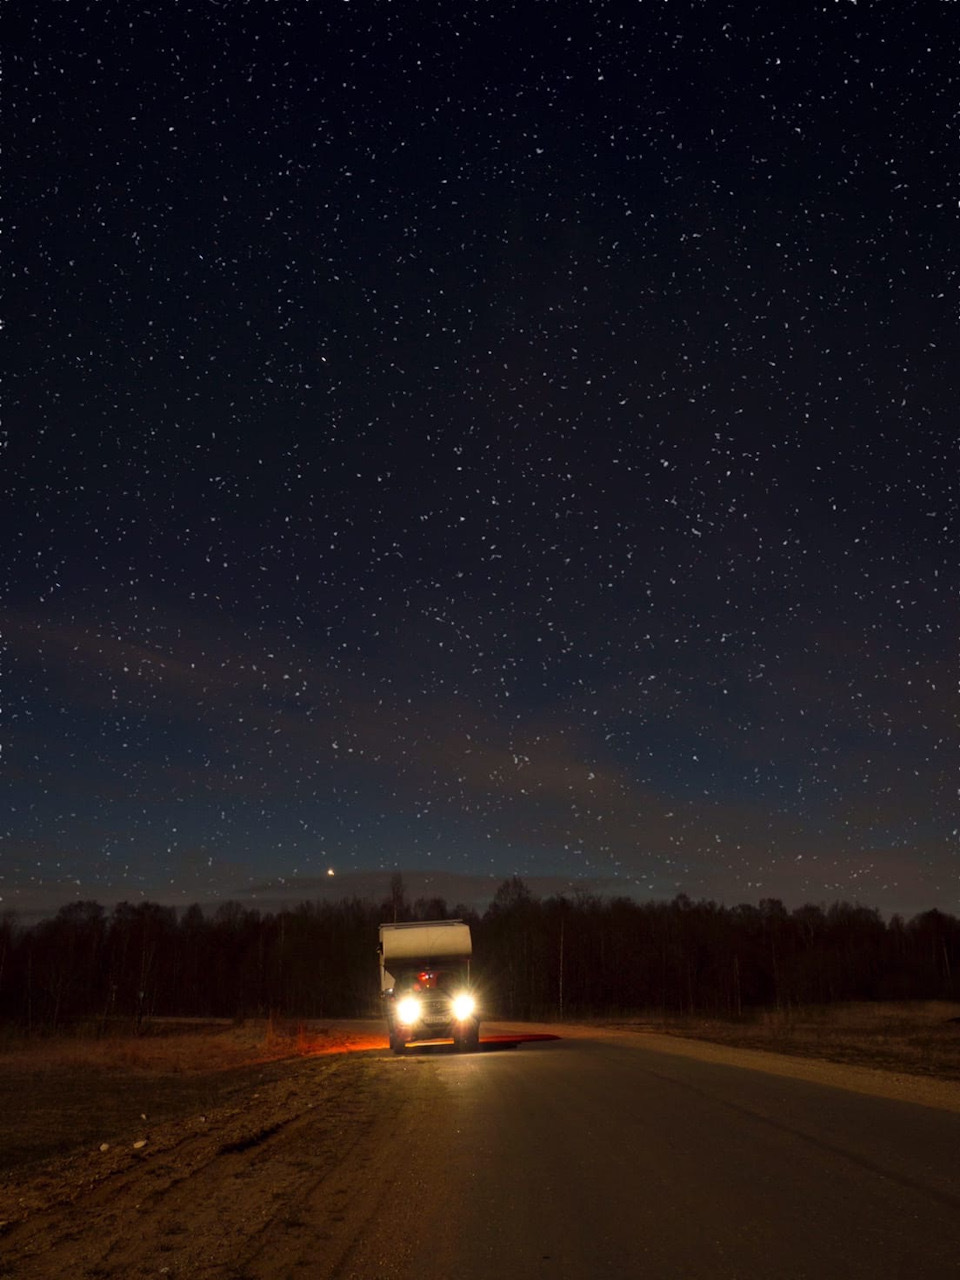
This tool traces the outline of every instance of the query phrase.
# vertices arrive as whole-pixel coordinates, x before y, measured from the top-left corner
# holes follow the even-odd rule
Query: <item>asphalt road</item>
[[[458,1055],[445,1051],[412,1054],[395,1068],[394,1082],[410,1090],[412,1122],[380,1156],[390,1167],[383,1197],[336,1272],[338,1277],[491,1280],[502,1277],[590,1280],[595,1277],[808,1280],[960,1277],[960,1115],[601,1040],[566,1039]]]

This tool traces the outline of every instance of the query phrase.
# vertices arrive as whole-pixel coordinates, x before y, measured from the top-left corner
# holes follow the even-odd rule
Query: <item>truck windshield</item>
[[[411,991],[416,992],[436,990],[444,992],[453,993],[460,989],[464,984],[464,975],[456,970],[426,970],[401,975],[397,983],[397,991],[407,992]]]

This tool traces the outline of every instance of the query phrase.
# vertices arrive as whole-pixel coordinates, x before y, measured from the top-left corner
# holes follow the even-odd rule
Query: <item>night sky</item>
[[[534,891],[787,903],[857,901],[885,912],[960,911],[957,803],[958,6],[951,3],[498,2],[40,1],[6,12],[7,371],[2,496],[0,908],[31,914],[80,898],[262,906],[357,892],[379,897],[398,870],[409,890],[484,905],[501,879],[518,873]]]

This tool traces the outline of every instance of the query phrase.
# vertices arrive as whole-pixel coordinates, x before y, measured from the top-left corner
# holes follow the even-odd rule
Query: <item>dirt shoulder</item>
[[[651,1050],[811,1082],[862,1094],[906,1102],[960,1114],[960,1083],[928,1076],[769,1051],[761,1049],[722,1044],[678,1035],[632,1030],[618,1030],[605,1028],[604,1034],[628,1036]]]
[[[220,1106],[156,1123],[140,1122],[114,1143],[9,1173],[0,1184],[0,1275],[46,1280],[52,1275],[112,1277],[220,1275],[224,1276],[333,1275],[367,1215],[387,1192],[386,1175],[369,1166],[366,1151],[389,1152],[425,1116],[431,1090],[418,1084],[418,1065],[362,1052],[276,1063],[271,1073]]]
[[[635,1021],[537,1025],[537,1030],[568,1037],[627,1039],[650,1050],[802,1080],[859,1093],[960,1113],[960,1021],[960,1006],[934,1002],[907,1010],[898,1006],[839,1008],[792,1019],[788,1025],[775,1022],[744,1025],[691,1020],[668,1028]],[[503,1024],[505,1029],[519,1029],[530,1024]]]
[[[6,1176],[85,1151],[104,1156],[135,1141],[153,1142],[166,1125],[181,1118],[224,1115],[284,1078],[302,1060],[325,1060],[345,1052],[386,1046],[382,1029],[373,1023],[315,1024],[309,1031],[297,1025],[287,1029],[253,1021],[239,1026],[199,1023],[195,1030],[182,1030],[182,1024],[155,1027],[151,1035],[86,1040],[66,1037],[26,1042],[15,1050],[0,1053],[0,1189]]]

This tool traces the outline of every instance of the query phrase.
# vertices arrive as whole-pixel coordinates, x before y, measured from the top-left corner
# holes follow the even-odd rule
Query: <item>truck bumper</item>
[[[450,1041],[460,1050],[477,1049],[479,1042],[479,1024],[474,1018],[461,1023],[421,1024],[411,1027],[389,1026],[390,1047],[396,1052],[400,1052],[406,1045]]]

